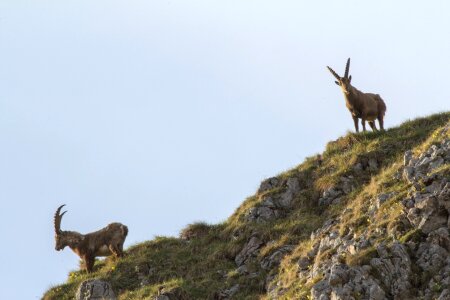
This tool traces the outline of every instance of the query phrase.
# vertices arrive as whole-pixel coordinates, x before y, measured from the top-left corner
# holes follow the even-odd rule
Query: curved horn
[[[68,211],[64,211],[61,215],[60,213],[61,209],[65,206],[65,204],[58,207],[54,216],[54,223],[55,233],[57,234],[61,233],[60,224],[61,226],[61,222],[63,215]]]
[[[339,75],[332,69],[328,66],[327,67],[328,69],[333,75],[337,80],[340,80],[341,79]]]
[[[346,65],[344,78],[348,78],[349,69],[350,65],[350,58],[348,58]]]

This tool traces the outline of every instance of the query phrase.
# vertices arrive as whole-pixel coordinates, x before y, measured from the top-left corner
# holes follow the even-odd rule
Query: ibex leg
[[[110,245],[109,247],[110,251],[115,255],[113,256],[119,257],[123,256],[123,252],[120,246],[114,245]]]
[[[364,133],[366,130],[366,122],[365,118],[362,118],[361,121]]]
[[[92,272],[94,265],[95,261],[95,257],[89,256],[85,256],[84,259],[86,270],[88,273]]]
[[[370,121],[368,122],[370,126],[374,132],[377,131],[376,124],[375,126],[375,121]]]
[[[384,123],[383,116],[379,116],[378,118],[379,126],[381,131],[384,131]]]
[[[123,247],[123,243],[119,243],[121,244],[118,244],[118,247],[120,254],[121,257],[124,256]]]
[[[355,129],[358,134],[359,130],[358,118],[352,115],[352,116],[354,123]]]

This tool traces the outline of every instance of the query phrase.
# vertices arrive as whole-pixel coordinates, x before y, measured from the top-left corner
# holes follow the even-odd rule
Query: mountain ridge
[[[350,133],[327,144],[324,153],[308,158],[295,168],[263,181],[255,195],[248,197],[225,222],[213,225],[200,222],[189,225],[181,231],[179,238],[161,237],[130,247],[125,258],[115,261],[109,258],[96,263],[94,274],[86,274],[81,271],[70,272],[67,282],[46,292],[42,299],[73,299],[82,283],[95,278],[109,283],[118,299],[157,299],[162,300],[185,299],[417,299],[450,298],[450,260],[440,259],[436,263],[427,257],[447,257],[450,250],[450,239],[448,235],[448,207],[450,184],[450,112],[409,121],[383,132],[356,134]],[[90,299],[77,293],[80,299]]]

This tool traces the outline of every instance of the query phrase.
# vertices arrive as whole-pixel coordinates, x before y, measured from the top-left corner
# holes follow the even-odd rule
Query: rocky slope
[[[116,261],[109,259],[97,262],[95,273],[88,275],[78,271],[69,273],[68,283],[52,288],[44,295],[44,299],[117,299],[155,299],[162,300],[185,299],[439,299],[450,299],[450,238],[449,231],[450,199],[450,113],[444,113],[404,123],[383,133],[349,134],[328,144],[324,153],[307,159],[294,169],[263,181],[255,195],[248,198],[225,223],[214,225],[202,223],[191,224],[182,231],[179,238],[162,237],[127,249],[127,257]]]
[[[342,221],[353,209],[349,207],[337,218],[328,220],[325,225],[311,235],[312,245],[307,253],[298,260],[298,278],[309,280],[319,278],[311,288],[311,299],[450,299],[450,255],[449,217],[450,209],[450,141],[449,137],[450,125],[447,125],[440,134],[448,136],[438,143],[415,156],[409,149],[404,155],[404,163],[391,178],[387,177],[376,184],[384,185],[399,181],[406,184],[407,190],[406,196],[403,190],[377,194],[368,201],[366,208],[361,211],[367,217],[365,229],[359,230],[351,225],[342,230]],[[395,214],[395,221],[385,226],[375,218],[392,218],[386,210],[397,210],[394,204],[401,207]],[[272,299],[283,295],[283,289],[274,288],[271,293]],[[329,253],[325,259],[320,258],[324,253]]]

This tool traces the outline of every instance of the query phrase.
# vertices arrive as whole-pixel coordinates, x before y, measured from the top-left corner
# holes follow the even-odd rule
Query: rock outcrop
[[[439,174],[436,170],[450,163],[450,140],[446,139],[439,144],[433,146],[416,156],[409,150],[404,155],[404,164],[400,169],[401,176],[396,176],[398,180],[405,180],[410,187],[408,197],[401,200],[404,209],[403,216],[398,216],[403,223],[403,232],[392,232],[392,241],[377,245],[372,243],[387,232],[383,229],[370,233],[366,231],[357,237],[351,231],[342,237],[335,226],[340,220],[328,220],[322,227],[311,234],[311,240],[315,242],[308,254],[298,259],[298,277],[306,279],[323,278],[312,286],[310,295],[311,299],[406,299],[450,299],[450,239],[448,227],[450,223],[450,178]],[[368,217],[373,217],[383,204],[397,195],[391,192],[377,195],[371,202],[367,210]],[[341,188],[326,190],[321,200],[321,204],[331,204],[344,193]],[[345,261],[346,256],[359,255],[367,257],[355,265],[348,265]],[[410,236],[416,236],[416,239],[406,239],[402,242],[394,238],[408,232]],[[277,299],[283,295],[283,290],[278,288],[278,293],[271,292],[271,299]],[[331,253],[329,258],[324,259],[324,253]]]
[[[400,200],[404,208],[398,219],[402,226],[389,229],[391,240],[381,244],[375,242],[387,234],[386,228],[378,228],[372,232],[364,231],[359,235],[355,235],[352,230],[344,231],[344,236],[338,229],[340,218],[328,220],[317,230],[311,234],[312,247],[309,252],[298,260],[298,280],[312,281],[316,278],[322,278],[311,287],[310,299],[450,299],[450,239],[449,234],[450,216],[450,178],[439,173],[439,169],[450,165],[450,139],[445,139],[438,144],[430,146],[427,150],[415,156],[412,151],[405,151],[403,164],[394,180],[402,180],[410,186],[408,197]],[[339,183],[325,190],[319,200],[319,206],[338,204],[342,196],[350,193],[353,189],[353,176],[345,176],[340,179]],[[377,194],[369,204],[367,210],[367,218],[374,218],[381,207],[397,195],[396,191]],[[285,290],[275,278],[271,278],[271,283],[266,286],[271,299],[282,298]],[[283,248],[262,259],[261,266],[266,270],[278,264],[270,265],[269,258],[283,252]],[[362,256],[360,261],[349,265],[346,256]],[[364,168],[373,172],[380,166],[373,161]],[[403,238],[403,242],[397,238],[408,235],[416,239]],[[449,130],[448,126],[443,129],[443,135]],[[362,164],[357,171],[365,171]],[[260,207],[272,207],[263,203]],[[286,252],[291,252],[292,248],[288,247]],[[348,208],[346,212],[351,212],[353,208]]]
[[[116,296],[112,288],[110,283],[96,279],[88,280],[81,283],[76,294],[76,300],[117,300]]]
[[[238,267],[243,265],[246,261],[252,257],[255,257],[260,248],[263,244],[262,240],[257,236],[255,235],[251,237],[250,238],[246,244],[236,257],[235,260],[236,264]]]
[[[439,145],[433,145],[425,152],[416,157],[412,155],[411,151],[407,151],[404,156],[404,161],[403,178],[411,184],[410,197],[402,201],[407,211],[407,217],[413,226],[419,228],[423,233],[427,234],[439,228],[447,225],[449,221],[450,207],[450,183],[449,179],[438,175],[434,171],[445,164],[450,163],[450,140],[445,140]]]
[[[246,220],[254,222],[262,223],[283,217],[288,209],[292,207],[293,201],[300,190],[300,185],[298,179],[294,177],[288,179],[284,185],[284,192],[274,195],[268,194],[264,194],[265,191],[278,187],[281,187],[282,184],[280,179],[275,177],[264,180],[258,191],[262,199],[259,205],[251,208],[246,215]]]

